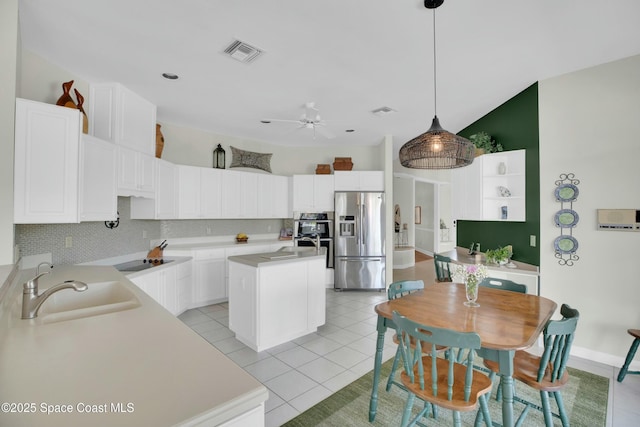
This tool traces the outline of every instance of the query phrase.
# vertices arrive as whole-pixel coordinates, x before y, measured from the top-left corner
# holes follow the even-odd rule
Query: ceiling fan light
[[[399,151],[399,157],[401,165],[405,167],[417,169],[449,169],[467,166],[472,163],[475,155],[475,146],[469,141],[462,137],[451,133],[443,129],[440,125],[436,115],[429,130],[404,144]]]

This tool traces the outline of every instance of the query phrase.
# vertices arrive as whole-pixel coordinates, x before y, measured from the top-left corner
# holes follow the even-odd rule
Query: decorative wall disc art
[[[573,235],[573,231],[579,220],[579,215],[573,208],[573,204],[577,199],[579,192],[577,185],[581,182],[576,179],[573,173],[560,174],[560,179],[555,181],[556,187],[554,193],[556,201],[560,202],[561,208],[554,216],[554,222],[556,227],[560,228],[561,234],[554,241],[554,247],[555,255],[560,265],[572,266],[580,257],[576,254],[578,247],[578,242]]]

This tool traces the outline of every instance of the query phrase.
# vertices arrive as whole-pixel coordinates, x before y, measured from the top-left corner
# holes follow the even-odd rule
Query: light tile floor
[[[233,333],[228,328],[228,304],[224,303],[190,310],[179,316],[181,320],[267,387],[270,396],[266,404],[266,426],[279,426],[361,376],[373,369],[376,333],[376,317],[373,306],[387,299],[384,292],[359,291],[339,292],[327,290],[326,324],[314,333],[269,350],[257,353],[235,339]],[[572,357],[569,365],[610,378],[610,384],[607,421],[607,426],[616,427],[640,426],[640,375],[628,375],[622,383],[615,381],[620,368]],[[388,331],[382,359],[387,360],[396,353],[391,337],[394,331]],[[394,280],[416,275],[417,268],[394,271]],[[423,263],[428,270],[432,263]],[[367,419],[363,419],[363,425],[368,425]],[[425,277],[423,271],[418,277]]]

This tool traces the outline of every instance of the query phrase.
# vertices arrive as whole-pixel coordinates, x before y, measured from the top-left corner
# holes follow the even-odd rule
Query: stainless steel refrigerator
[[[335,231],[334,235],[335,245],[334,250],[335,256],[334,269],[335,267],[334,284],[335,289],[386,289],[385,270],[385,194],[381,192],[335,192]]]

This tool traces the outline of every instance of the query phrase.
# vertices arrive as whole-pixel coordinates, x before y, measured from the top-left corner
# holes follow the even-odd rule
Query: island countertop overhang
[[[317,258],[326,259],[326,247],[321,247],[319,252],[314,248],[305,247],[299,248],[293,246],[290,250],[238,255],[228,257],[229,261],[247,265],[254,267],[262,266],[260,265],[289,263],[302,261],[306,261]]]

